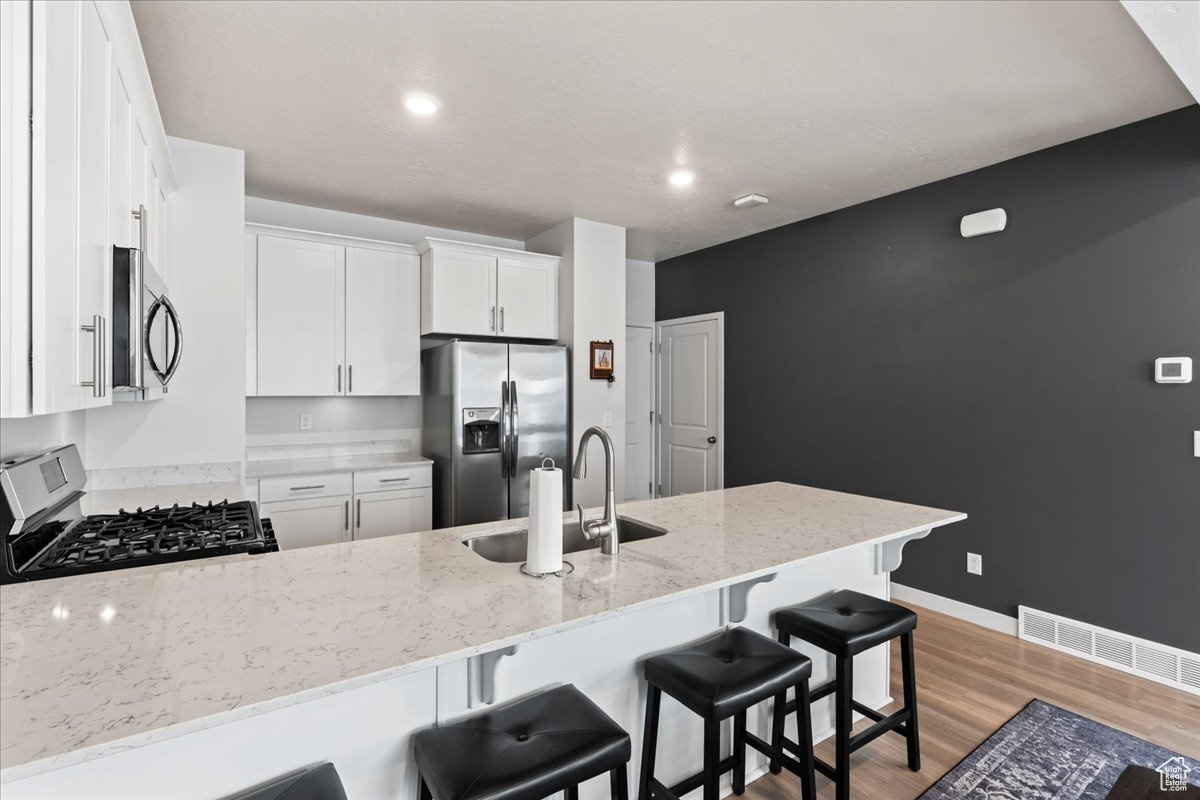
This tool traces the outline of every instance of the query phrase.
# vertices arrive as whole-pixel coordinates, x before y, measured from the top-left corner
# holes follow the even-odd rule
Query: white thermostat
[[[1155,359],[1155,382],[1165,384],[1183,384],[1190,383],[1192,379],[1192,359],[1188,357],[1163,357]]]

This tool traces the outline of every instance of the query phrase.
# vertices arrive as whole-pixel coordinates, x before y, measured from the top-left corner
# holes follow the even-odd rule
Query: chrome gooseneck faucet
[[[601,427],[593,426],[587,429],[581,438],[572,472],[574,479],[584,479],[587,473],[586,460],[588,443],[594,437],[599,437],[605,450],[606,472],[606,496],[604,516],[599,520],[587,521],[581,504],[577,504],[580,528],[585,538],[589,540],[599,539],[601,552],[606,555],[617,556],[619,551],[619,537],[615,498],[615,455],[613,441]]]

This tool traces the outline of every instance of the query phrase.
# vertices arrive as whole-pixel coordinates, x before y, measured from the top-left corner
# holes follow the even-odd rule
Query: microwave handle
[[[172,303],[165,295],[156,299],[147,316],[144,334],[144,345],[147,359],[152,369],[158,376],[165,392],[169,382],[175,373],[179,365],[182,352],[182,329],[178,314]],[[155,361],[150,340],[150,335],[154,319],[160,308],[165,308],[172,326],[175,346],[165,370],[160,369]]]

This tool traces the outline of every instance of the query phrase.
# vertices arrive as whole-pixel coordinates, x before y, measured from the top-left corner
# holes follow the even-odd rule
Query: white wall
[[[241,461],[244,455],[245,425],[244,160],[243,151],[176,138],[167,137],[180,187],[167,201],[169,287],[184,327],[184,348],[180,366],[165,400],[145,403],[119,403],[87,413],[85,465],[91,469]]]
[[[560,342],[570,346],[572,353],[572,454],[586,427],[602,424],[605,411],[612,413],[612,425],[606,429],[616,447],[617,491],[623,487],[625,409],[623,344],[625,340],[626,306],[625,232],[622,227],[576,218],[560,224],[526,242],[528,250],[563,256],[560,265]],[[588,479],[575,482],[575,501],[589,507],[603,504],[605,478],[603,453],[597,442],[589,446]],[[589,345],[592,340],[615,342],[614,383],[589,379]]]
[[[85,411],[76,411],[25,418],[0,419],[0,461],[24,455],[34,454],[64,444],[75,443],[80,447],[81,455],[86,456],[85,450],[86,446],[85,438],[86,424]]]
[[[629,323],[653,323],[655,319],[655,262],[626,259],[626,318]]]

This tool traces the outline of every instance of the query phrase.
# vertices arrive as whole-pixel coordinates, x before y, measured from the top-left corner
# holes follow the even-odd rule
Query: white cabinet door
[[[258,396],[320,396],[344,394],[344,297],[345,281],[344,248],[324,243],[259,235],[258,240],[257,332]]]
[[[112,245],[120,247],[137,247],[137,233],[131,212],[134,208],[131,180],[134,125],[131,100],[123,76],[117,68],[114,60],[110,80],[111,101],[110,116],[109,215],[109,233]]]
[[[420,303],[419,259],[414,255],[347,246],[345,255],[346,283],[346,394],[351,395],[419,395],[420,351],[419,328]]]
[[[441,249],[432,249],[424,255],[422,263],[422,289],[426,296],[422,332],[471,335],[497,335],[496,282],[496,257],[482,254]]]
[[[368,493],[355,496],[355,522],[353,536],[356,540],[429,530],[432,526],[432,490],[427,488]]]
[[[347,496],[269,503],[260,505],[260,516],[270,520],[280,549],[287,550],[346,541],[350,535],[351,498]]]
[[[499,334],[506,337],[525,338],[558,339],[557,307],[558,303],[558,266],[556,262],[500,257],[497,264],[497,297]]]
[[[82,2],[80,6],[80,75],[78,153],[79,157],[77,265],[78,274],[79,354],[79,383],[92,386],[85,399],[87,407],[111,404],[110,377],[111,334],[108,328],[111,305],[109,274],[111,250],[108,222],[110,203],[109,189],[110,131],[109,109],[111,102],[111,47],[94,2]]]
[[[130,162],[130,212],[137,210],[144,206],[149,210],[152,205],[147,189],[147,176],[149,172],[149,147],[140,122],[135,113],[132,120]],[[142,232],[142,222],[134,220],[131,229],[132,242],[131,246],[139,248],[144,247]]]

